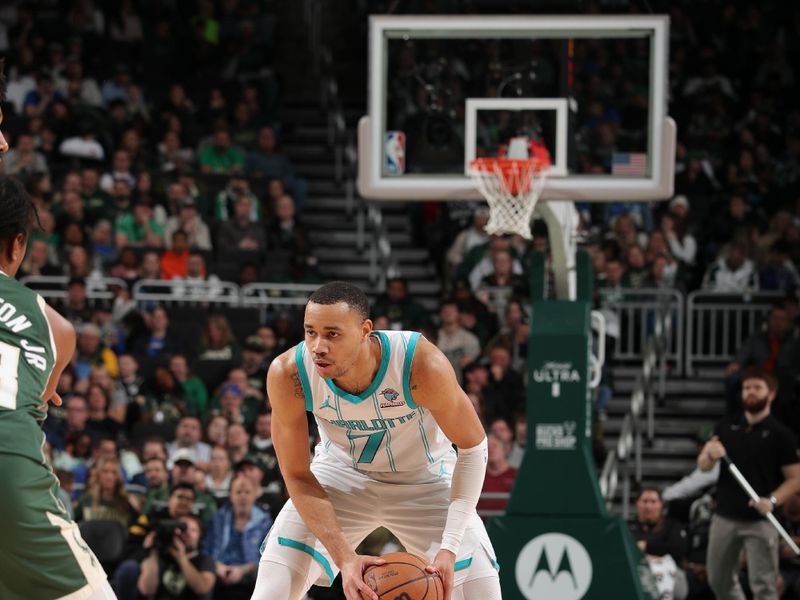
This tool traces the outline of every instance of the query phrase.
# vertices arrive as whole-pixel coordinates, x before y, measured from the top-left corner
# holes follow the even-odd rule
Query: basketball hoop
[[[532,158],[507,158],[497,157],[479,158],[470,162],[470,174],[477,188],[487,200],[490,210],[490,218],[484,230],[489,234],[518,234],[527,239],[532,239],[530,223],[534,209],[543,189],[550,161],[545,155]]]

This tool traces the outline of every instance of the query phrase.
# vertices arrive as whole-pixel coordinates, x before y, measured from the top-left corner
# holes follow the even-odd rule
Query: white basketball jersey
[[[448,475],[454,454],[450,440],[446,437],[428,411],[414,403],[410,389],[410,369],[420,333],[406,331],[373,331],[381,345],[382,354],[379,369],[371,385],[361,394],[351,394],[338,388],[332,379],[324,379],[319,374],[309,352],[302,341],[296,348],[295,358],[306,401],[306,409],[314,414],[321,437],[320,449],[361,471],[399,473],[423,470],[436,472],[434,465],[439,465],[442,476]]]

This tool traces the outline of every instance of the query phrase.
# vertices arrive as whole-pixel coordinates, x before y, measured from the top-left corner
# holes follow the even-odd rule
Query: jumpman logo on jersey
[[[328,408],[334,410],[336,409],[330,404],[330,396],[326,396],[323,400],[319,408],[321,410]]]
[[[445,468],[445,464],[443,460],[442,462],[441,460],[439,470],[439,474],[438,472],[439,477],[445,477],[450,475],[450,471],[449,471]]]

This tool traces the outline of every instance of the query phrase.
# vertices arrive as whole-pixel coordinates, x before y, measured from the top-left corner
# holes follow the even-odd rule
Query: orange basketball
[[[400,552],[392,552],[380,557],[387,561],[384,565],[369,567],[364,574],[364,580],[378,595],[380,600],[440,600],[444,599],[442,582],[438,575],[429,573],[424,569],[429,563],[423,559],[411,554]]]

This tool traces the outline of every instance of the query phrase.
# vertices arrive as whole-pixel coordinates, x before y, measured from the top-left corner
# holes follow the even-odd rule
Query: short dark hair
[[[653,486],[644,486],[640,488],[640,489],[636,497],[636,502],[647,492],[655,492],[657,495],[660,501],[664,502],[662,496],[660,489]]]
[[[765,382],[769,390],[773,392],[777,390],[778,386],[777,378],[772,373],[761,367],[757,366],[750,366],[743,371],[741,381],[744,382],[749,379],[758,379]]]
[[[339,281],[334,281],[323,285],[314,292],[309,298],[308,303],[315,303],[323,305],[330,305],[342,302],[346,303],[350,309],[355,311],[364,319],[369,318],[369,301],[366,295],[361,289],[354,285],[347,282]]]
[[[13,177],[0,175],[0,247],[5,247],[12,242],[17,235],[21,234],[27,239],[37,215],[36,209],[30,196],[20,181]]]
[[[197,495],[195,487],[191,484],[183,482],[177,483],[171,488],[169,496],[171,497],[177,490],[190,490],[192,493],[195,499]]]

